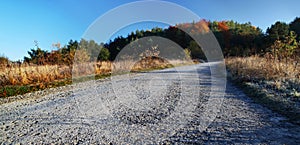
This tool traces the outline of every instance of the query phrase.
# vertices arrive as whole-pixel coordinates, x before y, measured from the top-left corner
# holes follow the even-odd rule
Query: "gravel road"
[[[145,73],[127,74],[106,79],[86,82],[27,94],[14,98],[24,98],[10,102],[6,99],[1,99],[0,112],[0,143],[5,144],[14,144],[18,143],[29,144],[69,143],[74,144],[186,144],[300,144],[300,126],[289,123],[287,119],[255,103],[242,92],[221,76],[214,76],[218,63],[206,63],[190,66],[186,66]]]

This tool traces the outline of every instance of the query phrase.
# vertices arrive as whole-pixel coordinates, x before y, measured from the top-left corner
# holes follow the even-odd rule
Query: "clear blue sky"
[[[12,60],[23,59],[23,56],[27,55],[27,51],[34,47],[34,40],[38,40],[40,48],[48,50],[56,49],[51,46],[54,43],[59,42],[63,45],[67,43],[70,39],[79,40],[92,22],[109,10],[132,1],[128,0],[109,1],[99,0],[29,0],[25,1],[21,0],[2,0],[0,4],[0,55],[3,54]],[[241,23],[250,22],[254,25],[259,27],[264,30],[276,21],[283,21],[288,23],[293,20],[296,16],[300,17],[300,11],[299,9],[300,1],[298,0],[226,0],[169,0],[169,2],[173,2],[189,9],[198,15],[202,18],[210,20],[233,20]],[[148,28],[156,25],[140,25],[137,27],[129,27],[121,33],[124,34],[139,27],[141,29],[150,29]]]

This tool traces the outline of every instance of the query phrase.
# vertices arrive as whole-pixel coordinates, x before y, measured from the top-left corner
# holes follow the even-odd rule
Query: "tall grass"
[[[266,107],[287,117],[292,123],[300,124],[300,83],[299,79],[300,71],[300,67],[297,60],[289,58],[284,60],[276,59],[268,54],[263,57],[256,56],[244,57],[227,58],[226,61],[227,67],[232,75],[230,78],[233,79],[236,84],[238,84],[243,91],[256,102],[261,104]]]
[[[53,81],[70,77],[70,67],[66,66],[51,65],[39,66],[30,65],[26,66],[21,65],[19,66],[14,66],[3,68],[0,72],[0,84],[1,86],[12,85],[24,85],[40,83],[45,83]]]
[[[226,63],[227,67],[233,75],[238,76],[246,81],[257,80],[267,80],[286,79],[284,78],[291,79],[299,79],[300,73],[300,69],[299,65],[291,60],[290,59],[290,63],[287,63],[280,61],[274,59],[266,56],[264,57],[255,56],[251,56],[249,57],[240,57],[228,58],[226,59]]]
[[[66,79],[70,79],[72,76],[72,66],[62,65],[45,65],[41,66],[37,65],[19,65],[17,66],[3,67],[0,72],[0,85],[2,86],[17,85],[32,85],[40,83],[47,83],[59,80]],[[92,63],[88,63],[80,64],[80,69],[77,69],[79,74],[81,75],[96,74],[100,74],[98,75],[109,73],[111,70],[111,62],[107,61],[103,61],[103,62]]]
[[[135,62],[129,60],[117,62],[113,62],[107,61],[96,62],[75,63],[71,66],[63,65],[45,65],[41,66],[37,65],[31,65],[25,64],[1,67],[0,72],[0,97],[12,96],[14,95],[23,94],[28,92],[46,88],[55,86],[59,86],[71,83],[72,77],[79,78],[79,80],[87,80],[83,77],[93,75],[100,76],[96,78],[101,78],[101,76],[109,76],[112,72],[117,73],[121,71],[128,70],[133,72],[145,70],[158,69],[171,67],[177,64],[177,65],[187,63],[179,60],[172,60],[172,62],[167,61],[159,58],[146,58],[139,61]]]

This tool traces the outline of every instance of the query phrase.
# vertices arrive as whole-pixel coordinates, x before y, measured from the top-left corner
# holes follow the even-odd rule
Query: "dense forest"
[[[78,54],[80,59],[92,61],[99,60],[114,60],[118,53],[127,45],[138,39],[149,36],[159,36],[173,41],[188,51],[193,59],[205,59],[205,56],[202,51],[200,46],[185,32],[181,28],[190,32],[199,33],[206,30],[199,30],[207,27],[216,37],[221,47],[225,57],[259,55],[272,54],[273,57],[276,56],[280,59],[284,57],[295,57],[299,54],[300,18],[296,17],[293,21],[288,24],[284,22],[279,21],[269,27],[265,33],[259,28],[252,25],[250,22],[241,24],[233,21],[213,21],[201,20],[197,22],[180,24],[163,29],[157,27],[147,31],[141,30],[136,30],[135,32],[131,32],[127,37],[120,36],[109,42],[104,44],[104,43],[99,44],[93,40],[86,40],[82,39],[79,41],[70,40],[68,44],[62,47],[59,43],[53,45],[58,49],[53,51],[49,52],[39,47],[36,42],[36,47],[28,51],[29,57],[24,57],[24,63],[36,64],[39,65],[54,64],[71,65],[76,51],[80,51]],[[0,64],[8,64],[9,60],[3,56],[0,59]],[[137,46],[140,47],[150,47],[148,46]],[[156,45],[153,42],[151,45]]]

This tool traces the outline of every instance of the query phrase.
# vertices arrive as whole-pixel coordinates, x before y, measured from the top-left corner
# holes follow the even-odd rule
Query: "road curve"
[[[283,117],[254,102],[241,91],[225,80],[224,73],[218,70],[218,63],[206,63],[189,66],[185,66],[156,71],[115,76],[108,79],[84,82],[63,87],[23,95],[32,96],[28,99],[24,99],[0,105],[0,143],[5,144],[14,144],[18,143],[29,144],[69,143],[74,144],[170,144],[176,143],[181,144],[300,144],[300,126],[290,123]]]

